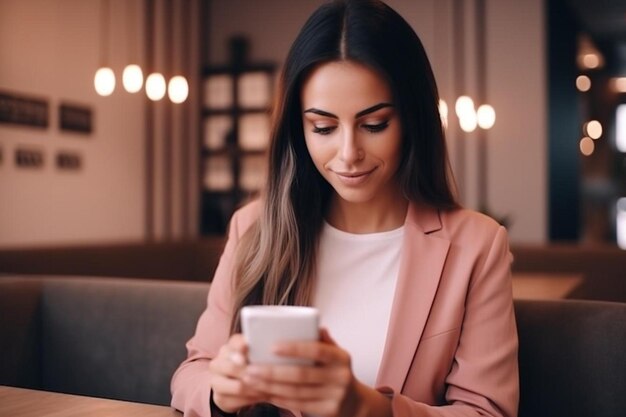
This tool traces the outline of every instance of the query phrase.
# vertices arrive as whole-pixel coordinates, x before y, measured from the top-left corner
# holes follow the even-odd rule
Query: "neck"
[[[327,221],[335,228],[351,233],[359,234],[383,232],[395,229],[401,227],[405,222],[408,206],[408,201],[403,198],[372,202],[362,203],[354,203],[346,201],[336,195],[331,202],[328,214]]]

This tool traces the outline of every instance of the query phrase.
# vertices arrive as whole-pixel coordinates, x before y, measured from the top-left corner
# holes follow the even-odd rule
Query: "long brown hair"
[[[277,99],[274,107],[269,156],[268,180],[262,196],[262,210],[259,218],[241,239],[236,258],[234,300],[231,332],[240,332],[239,311],[245,305],[264,304],[311,305],[317,241],[332,192],[331,187],[318,172],[309,155],[305,143],[302,122],[300,95],[302,83],[313,68],[322,63],[338,60],[352,60],[374,69],[389,82],[402,125],[403,137],[403,156],[397,178],[407,200],[420,201],[442,209],[458,207],[454,196],[443,130],[438,109],[438,93],[433,73],[421,42],[407,22],[391,8],[378,0],[342,0],[325,4],[315,11],[305,24],[291,47],[281,74]]]

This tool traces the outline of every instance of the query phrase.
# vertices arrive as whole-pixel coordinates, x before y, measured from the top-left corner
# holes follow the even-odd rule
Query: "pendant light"
[[[110,13],[110,0],[101,0],[100,5],[100,51],[101,55],[100,60],[101,67],[96,71],[94,79],[94,86],[97,93],[102,96],[109,96],[114,92],[116,83],[114,71],[108,66],[109,52],[109,35]]]

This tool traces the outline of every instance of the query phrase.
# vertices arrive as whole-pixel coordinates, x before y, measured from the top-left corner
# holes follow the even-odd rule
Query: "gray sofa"
[[[169,404],[169,382],[174,369],[185,356],[184,343],[193,333],[197,318],[205,306],[209,284],[127,279],[0,276],[0,384],[159,404]],[[592,416],[626,416],[626,304],[584,301],[518,301],[515,305],[520,341],[521,400],[519,417]]]

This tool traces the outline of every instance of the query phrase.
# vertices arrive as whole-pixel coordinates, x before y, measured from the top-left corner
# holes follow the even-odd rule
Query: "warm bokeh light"
[[[130,64],[125,67],[122,77],[123,85],[126,91],[130,93],[135,93],[140,91],[143,85],[143,73],[141,67],[135,64]]]
[[[602,130],[602,125],[596,120],[592,120],[584,125],[584,130],[586,135],[593,139],[598,139],[602,136],[603,128]]]
[[[617,77],[612,79],[612,81],[613,87],[616,92],[622,93],[626,93],[626,77]]]
[[[622,249],[626,249],[626,197],[622,197],[618,199],[616,206],[616,232],[617,242],[618,246]]]
[[[478,109],[476,113],[477,117],[477,122],[480,127],[481,128],[486,130],[491,128],[494,126],[496,119],[496,114],[494,109],[491,105],[483,104]]]
[[[586,156],[589,156],[594,153],[595,147],[594,141],[591,138],[587,137],[583,137],[581,140],[579,145],[581,153]]]
[[[455,111],[458,118],[461,119],[465,116],[471,117],[472,113],[475,118],[475,112],[474,103],[472,99],[468,96],[460,96],[457,100],[455,104]]]
[[[173,103],[183,103],[187,99],[189,91],[189,87],[186,79],[182,76],[175,76],[170,79],[168,86],[168,95],[170,99]]]
[[[166,92],[166,83],[164,78],[162,74],[158,73],[152,73],[147,77],[145,89],[146,89],[146,94],[150,100],[155,101],[161,100],[164,96]]]
[[[448,125],[448,115],[449,111],[447,103],[443,100],[441,99],[440,98],[438,107],[442,124],[446,129]]]
[[[589,77],[585,75],[581,75],[577,77],[576,82],[576,86],[579,91],[584,92],[588,92],[591,87],[591,81]]]
[[[626,153],[626,104],[621,104],[617,106],[616,115],[616,146],[617,150],[621,152]]]
[[[472,132],[476,129],[477,125],[477,117],[475,112],[470,112],[472,113],[467,112],[467,113],[462,116],[464,117],[460,117],[459,122],[460,126],[463,131],[468,133]]]
[[[600,64],[600,60],[597,54],[593,53],[588,53],[583,56],[582,60],[583,64],[586,68],[593,69],[598,68]]]
[[[94,79],[94,86],[97,93],[102,96],[108,96],[112,94],[115,89],[116,82],[114,73],[112,69],[108,67],[100,67],[96,72]]]

